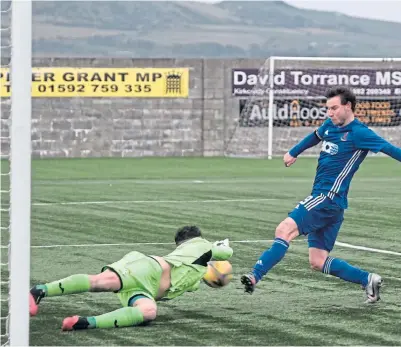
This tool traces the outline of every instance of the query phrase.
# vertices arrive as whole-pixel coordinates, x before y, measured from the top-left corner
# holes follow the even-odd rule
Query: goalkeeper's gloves
[[[219,246],[223,245],[227,247],[231,247],[229,245],[229,239],[227,238],[225,239],[220,241],[216,241],[214,244],[214,246]]]
[[[219,241],[217,241],[213,243],[212,252],[212,259],[217,260],[225,260],[229,259],[232,255],[234,250],[230,247],[229,243],[229,239],[227,237],[227,239]]]

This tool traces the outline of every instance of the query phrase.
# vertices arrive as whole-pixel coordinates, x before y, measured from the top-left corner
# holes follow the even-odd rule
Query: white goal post
[[[8,296],[8,316],[0,318],[6,318],[5,332],[2,331],[2,345],[19,346],[29,346],[29,300],[30,278],[30,254],[31,192],[31,112],[32,40],[32,0],[13,0],[9,9],[11,13],[11,38],[10,43],[11,53],[9,57],[11,76],[11,100],[10,117],[8,121],[9,127],[10,152],[6,157],[2,155],[2,165],[8,156],[9,168],[7,174],[2,168],[2,183],[9,181],[9,199],[2,199],[2,212],[9,211],[9,235],[3,238],[9,239],[8,249],[8,281],[2,280],[2,294],[4,294],[3,285],[7,283],[9,287]],[[8,204],[7,208],[3,208],[3,200]],[[2,194],[7,191],[5,187],[1,187]],[[1,251],[7,250],[2,244]]]
[[[274,56],[269,58],[258,68],[252,67],[235,70],[241,74],[242,85],[235,97],[245,97],[239,101],[239,116],[225,148],[225,154],[231,156],[266,157],[270,159],[276,156],[281,156],[305,136],[324,122],[327,117],[324,94],[329,87],[341,85],[350,87],[357,97],[356,117],[385,138],[391,138],[395,144],[401,146],[401,58],[315,57],[284,57]],[[317,146],[306,151],[305,155],[316,156],[320,150]],[[233,91],[236,86],[233,80]]]

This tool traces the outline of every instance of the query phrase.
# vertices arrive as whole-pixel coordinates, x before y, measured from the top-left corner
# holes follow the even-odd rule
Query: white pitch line
[[[83,244],[55,245],[33,246],[30,247],[33,248],[52,248],[73,247],[102,247],[125,246],[129,246],[152,245],[175,245],[175,243],[173,242],[141,242],[139,243],[125,243],[91,244]],[[275,240],[241,240],[237,241],[230,241],[230,243],[265,243],[263,242],[270,243],[274,241]],[[304,242],[304,240],[292,240],[295,241],[300,242]]]
[[[269,201],[282,200],[284,199],[272,198],[253,198],[249,199],[216,199],[194,200],[121,200],[93,201],[82,201],[60,202],[38,203],[32,203],[33,206],[42,206],[65,205],[80,205],[103,204],[130,204],[128,203],[137,204],[151,204],[174,203],[207,203],[230,202],[246,202]]]
[[[32,203],[32,206],[50,206],[73,205],[94,205],[117,204],[152,204],[175,203],[209,203],[250,202],[276,201],[293,199],[292,197],[287,198],[284,197],[280,198],[266,198],[232,199],[215,199],[193,200],[115,200],[93,201],[78,201],[56,202],[40,202]],[[354,198],[350,197],[349,200],[363,200],[361,201],[377,200],[377,197],[364,197]]]
[[[63,180],[33,180],[33,184],[38,186],[43,185],[49,186],[78,185],[109,185],[128,184],[132,185],[135,184],[139,185],[182,184],[197,184],[201,183],[206,184],[225,184],[254,183],[263,183],[267,184],[272,183],[296,183],[311,182],[312,178],[308,177],[301,178],[297,177],[243,177],[239,178],[221,178],[177,179],[137,179],[133,178],[119,179],[85,179]],[[382,176],[380,177],[364,177],[358,178],[358,182],[379,182],[400,181],[398,177],[391,176],[391,177]]]
[[[386,254],[396,255],[401,256],[401,253],[392,251],[378,249],[361,246],[354,245],[346,243],[336,241],[336,245],[348,248],[361,250],[379,253]]]
[[[31,248],[43,249],[48,248],[63,248],[70,247],[74,248],[83,247],[101,247],[130,246],[153,245],[175,245],[171,242],[143,242],[141,243],[116,243],[94,244],[68,244],[32,246]],[[354,249],[384,254],[387,254],[401,256],[400,252],[386,250],[367,247],[354,245],[347,243],[336,241],[335,245],[346,248]],[[236,240],[230,241],[230,243],[244,243],[242,244],[251,243],[270,243],[275,240],[269,239],[265,240]],[[306,239],[298,239],[291,242],[306,242]],[[3,245],[1,248],[5,248]]]

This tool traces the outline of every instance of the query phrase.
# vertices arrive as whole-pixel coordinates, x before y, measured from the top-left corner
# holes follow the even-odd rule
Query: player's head
[[[354,113],[356,105],[356,97],[350,89],[346,87],[339,86],[327,90],[326,94],[327,102],[326,100],[327,112],[329,117],[332,121],[334,125],[341,126],[347,125],[349,123],[354,119]]]
[[[200,229],[196,226],[185,226],[178,229],[175,235],[175,242],[177,246],[183,242],[196,237],[202,237]]]

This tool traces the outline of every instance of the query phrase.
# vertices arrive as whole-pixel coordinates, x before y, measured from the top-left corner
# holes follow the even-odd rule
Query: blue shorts
[[[335,242],[344,218],[344,209],[335,204],[331,199],[322,194],[319,195],[313,195],[309,196],[298,204],[288,215],[290,217],[296,222],[300,235],[308,235],[308,241],[309,247],[311,247],[325,250],[329,252],[333,249]]]

